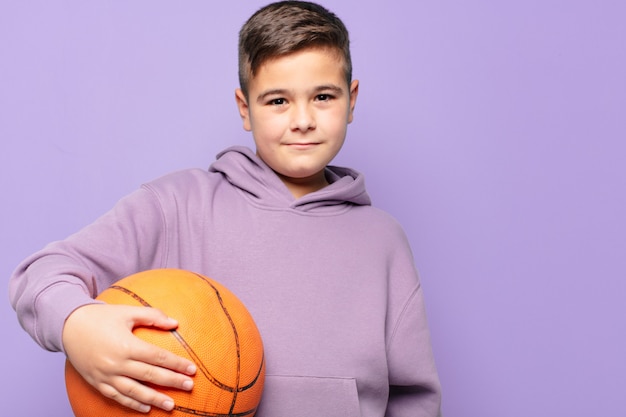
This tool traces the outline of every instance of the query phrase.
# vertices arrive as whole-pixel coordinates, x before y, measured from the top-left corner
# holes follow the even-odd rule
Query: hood
[[[217,155],[217,160],[210,166],[209,171],[221,173],[229,183],[241,190],[257,205],[269,208],[289,208],[305,212],[333,212],[354,205],[371,205],[371,200],[366,191],[364,178],[362,174],[352,169],[332,166],[326,167],[326,176],[330,184],[324,188],[316,192],[308,194],[298,199],[294,197],[273,170],[268,166],[249,148],[241,146],[235,146],[227,149]]]

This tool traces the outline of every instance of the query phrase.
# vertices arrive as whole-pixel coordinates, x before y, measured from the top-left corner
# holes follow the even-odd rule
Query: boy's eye
[[[329,94],[320,94],[316,96],[316,100],[319,101],[328,101],[332,99],[332,96]]]
[[[272,105],[278,106],[283,105],[287,102],[286,101],[284,98],[277,98],[269,101],[269,104]]]

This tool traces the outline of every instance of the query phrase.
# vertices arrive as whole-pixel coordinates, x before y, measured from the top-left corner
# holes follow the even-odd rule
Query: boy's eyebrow
[[[264,102],[269,96],[283,96],[289,93],[288,89],[279,89],[273,89],[267,90],[261,93],[257,96],[256,101],[260,103]],[[331,91],[334,95],[339,96],[343,94],[343,89],[337,85],[331,84],[321,85],[314,88],[313,91],[314,93],[318,93]]]
[[[322,85],[315,88],[314,91],[318,93],[321,92],[331,91],[334,95],[339,95],[343,94],[344,90],[340,87],[336,85],[332,84],[327,84],[329,85]]]
[[[272,90],[267,90],[258,95],[256,99],[257,102],[260,103],[264,102],[268,96],[283,96],[287,94],[288,90],[284,89],[270,89]]]

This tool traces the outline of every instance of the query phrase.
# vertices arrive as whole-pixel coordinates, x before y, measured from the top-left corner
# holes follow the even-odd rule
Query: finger
[[[121,405],[142,413],[147,413],[151,410],[151,406],[145,402],[142,402],[130,396],[124,394],[117,388],[111,385],[102,383],[97,387],[102,395],[120,404]],[[126,390],[130,395],[133,391],[131,386],[130,388],[126,388]],[[140,390],[135,388],[134,392],[138,392]],[[164,405],[169,405],[165,399]],[[136,385],[140,383],[135,381]],[[144,396],[145,398],[149,398],[148,396]],[[124,389],[121,386],[120,389]]]
[[[113,381],[113,385],[108,386],[109,399],[110,398],[125,406],[141,412],[148,412],[152,406],[160,408],[166,411],[170,411],[174,408],[175,404],[172,398],[158,391],[131,378],[120,376]]]
[[[176,319],[169,317],[159,309],[148,307],[135,307],[133,316],[131,318],[131,324],[133,327],[138,326],[154,327],[166,330],[170,330],[174,329],[178,326],[178,322]]]
[[[127,364],[125,368],[125,375],[136,380],[155,385],[189,391],[193,388],[193,381],[189,376],[161,367],[138,361],[134,361]]]
[[[138,344],[138,348],[132,358],[137,361],[157,366],[166,370],[170,370],[178,374],[194,375],[197,369],[196,365],[190,360],[177,355],[167,350],[147,342],[141,340],[142,343]]]

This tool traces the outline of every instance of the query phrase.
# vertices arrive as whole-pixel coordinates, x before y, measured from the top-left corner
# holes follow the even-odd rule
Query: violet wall
[[[351,31],[355,76],[361,80],[359,102],[344,151],[334,163],[353,166],[365,173],[374,202],[398,218],[409,234],[425,291],[435,353],[444,389],[444,413],[448,417],[622,416],[626,374],[626,302],[626,75],[626,3],[606,0],[450,1],[387,1],[327,0],[323,3],[342,17]],[[234,102],[237,31],[249,15],[266,2],[153,1],[9,1],[0,2],[0,185],[1,275],[5,281],[22,259],[52,240],[61,239],[93,220],[142,182],[179,168],[208,166],[217,152],[232,143],[253,144],[240,125]],[[20,329],[2,284],[0,310],[4,332],[1,362],[3,373],[0,415],[10,417],[71,416],[64,389],[62,355],[44,352]]]

